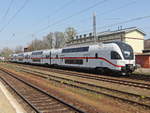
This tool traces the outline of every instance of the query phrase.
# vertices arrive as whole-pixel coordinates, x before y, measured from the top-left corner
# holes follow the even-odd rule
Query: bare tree
[[[23,47],[21,46],[17,46],[14,51],[15,53],[19,53],[23,52]]]
[[[52,42],[53,44],[53,34],[55,33],[50,32],[48,35],[43,38],[43,42],[45,47],[45,49],[51,49],[53,46]]]
[[[54,43],[55,42],[54,48],[60,48],[64,46],[65,41],[64,37],[64,33],[62,32],[55,32],[54,35],[55,39]]]
[[[13,50],[7,47],[5,48],[3,48],[0,54],[2,54],[0,55],[6,58],[8,58],[10,54],[13,54]]]
[[[35,39],[30,43],[28,47],[27,47],[29,51],[39,50],[46,49],[51,49],[52,47],[53,37],[53,33],[51,32],[46,36],[42,38],[44,39],[41,40]]]
[[[44,44],[42,40],[35,39],[30,43],[32,44],[29,44],[28,48],[30,51],[39,50],[45,49],[44,46]]]
[[[51,31],[48,35],[43,38],[43,40],[42,40],[44,45],[44,49],[58,48],[60,48],[64,46],[65,41],[64,37],[64,33],[62,32],[58,32],[52,33]]]
[[[65,34],[66,41],[70,41],[73,40],[73,36],[74,38],[77,33],[76,29],[72,27],[68,27],[67,29],[66,27]]]
[[[50,49],[54,47],[55,48],[60,48],[64,46],[67,41],[71,41],[76,34],[76,30],[72,27],[68,27],[63,34],[63,32],[58,32],[58,31],[53,33],[51,32],[47,35],[45,37],[44,36],[42,40],[35,39],[31,42],[27,48],[28,48],[28,51],[40,50],[45,49]]]

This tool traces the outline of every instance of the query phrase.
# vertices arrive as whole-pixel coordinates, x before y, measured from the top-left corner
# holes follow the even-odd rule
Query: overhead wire
[[[1,33],[3,30],[5,30],[5,29],[13,20],[21,11],[22,10],[24,9],[27,4],[29,0],[25,0],[25,2],[23,4],[16,12],[8,21],[0,30]]]
[[[143,16],[130,19],[129,19],[125,21],[120,22],[109,25],[108,25],[101,27],[97,27],[100,29],[114,26],[122,24],[129,23],[135,21],[141,20],[145,19],[150,18],[150,15],[146,16]]]
[[[97,13],[96,16],[100,15],[100,16],[108,14],[121,9],[136,3],[137,1],[138,0],[135,0],[131,1],[127,3],[116,8],[114,8],[110,10],[100,13]],[[91,20],[91,17],[88,18],[84,19],[83,19],[79,21],[79,24],[74,25],[76,26],[80,26],[81,24],[80,23]]]
[[[15,0],[11,0],[6,11],[0,21],[6,20],[5,19],[7,16],[13,3],[14,1]]]
[[[133,0],[123,5],[116,8],[114,8],[110,10],[100,13],[96,14],[99,15],[103,15],[108,14],[121,9],[123,8],[127,8],[126,7],[136,3],[137,1],[138,0]],[[85,20],[91,19],[91,17],[90,17],[87,19],[81,20],[81,22]],[[86,30],[85,30],[86,32],[88,31]],[[77,24],[76,26],[78,26]],[[80,25],[80,24],[79,23],[79,25]],[[92,30],[92,29],[91,28],[91,30]]]
[[[125,4],[116,8],[114,8],[110,10],[103,12],[97,15],[108,14],[121,9],[128,6],[136,3],[138,1],[136,0],[132,0],[132,1]],[[96,6],[100,4],[96,3],[95,4],[79,12],[77,12],[77,13],[67,17],[67,18],[62,19],[50,25],[52,26],[53,25],[57,25],[63,21],[65,21],[73,17],[73,16],[77,16],[76,15],[81,13]],[[37,33],[38,33],[47,29],[51,26],[49,25],[44,28],[36,32]],[[108,0],[104,1],[106,0],[102,1],[99,1],[99,3],[101,2],[105,2]],[[90,19],[88,18],[89,19],[84,19],[84,21]],[[90,30],[92,30],[91,28]],[[91,20],[91,17],[90,18]]]
[[[100,13],[96,14],[97,15],[103,15],[108,14],[121,9],[124,8],[125,8],[131,5],[136,3],[137,1],[138,0],[133,0],[131,1],[116,8],[114,8],[110,10]],[[84,19],[79,22],[80,23],[91,20],[91,17]],[[81,24],[77,24],[74,26],[73,24],[73,27],[77,27],[81,26]],[[71,24],[67,24],[68,26]],[[118,19],[118,18],[114,18],[117,19]],[[119,19],[120,19],[121,18],[119,18]],[[62,26],[63,26],[63,25],[62,24]],[[59,26],[58,25],[58,27],[59,27]],[[65,25],[66,25],[66,24],[65,24]]]
[[[79,15],[87,11],[100,5],[110,0],[103,0],[98,2],[97,2],[94,4],[80,11],[65,18],[59,20],[55,22],[50,25],[48,25],[45,27],[35,32],[36,33],[40,32],[49,28],[54,25],[58,25],[57,24],[67,20],[77,15]]]
[[[74,2],[74,0],[70,0],[64,4],[60,7],[54,11],[53,15],[54,16],[56,14],[57,14],[65,8],[66,8],[66,5],[68,7],[70,5]],[[38,24],[38,26],[40,22],[41,23],[46,20],[50,18],[51,17],[52,17],[51,15],[53,14],[51,14],[47,16],[39,21],[38,23],[34,24],[34,25]]]
[[[123,5],[116,8],[113,8],[113,9],[100,13],[96,15],[104,15],[104,14],[108,14],[121,9],[128,6],[129,6],[136,3],[137,2],[137,0],[133,0]],[[47,26],[44,28],[36,32],[37,33],[43,31],[47,29],[50,27],[50,25]],[[84,21],[85,22],[86,20],[90,20],[91,19],[91,17],[81,20],[80,23]],[[57,22],[51,25],[58,25],[59,24],[59,21],[56,22]],[[80,26],[82,24],[76,25],[76,26]],[[69,19],[65,19],[65,21]],[[94,7],[95,3],[92,8]],[[64,20],[60,21],[61,22]],[[87,9],[84,9],[87,10]],[[98,4],[97,5],[98,5]],[[70,18],[69,18],[70,19]]]
[[[97,15],[101,15],[104,14],[102,15],[108,14],[121,9],[125,7],[126,9],[126,7],[136,3],[137,1],[138,0],[133,0],[123,5],[116,8],[111,9],[107,11],[103,12]]]
[[[96,28],[99,29],[109,28],[117,25],[124,24],[132,22],[141,20],[145,19],[150,18],[150,15],[146,15],[148,16],[142,16],[130,19],[120,22],[108,25],[99,27]],[[82,31],[78,34],[82,33],[87,32],[93,29],[87,29],[89,30]]]
[[[62,9],[66,8],[66,6],[68,6],[72,4],[73,2],[74,1],[76,0],[70,0],[66,3],[64,4],[59,8],[55,10],[57,11],[54,12],[56,12],[59,13],[57,12],[64,10]],[[57,13],[55,13],[55,14],[56,14]]]
[[[53,17],[56,13],[57,13],[61,11],[65,8],[66,8],[67,5],[67,7],[73,3],[74,3],[75,0],[70,0],[64,4],[54,11]],[[49,18],[51,16],[49,15],[43,19],[39,21],[38,23],[39,26],[39,22],[40,23]],[[28,33],[28,37],[30,35],[33,35],[33,33],[29,34]],[[35,24],[33,25],[36,25],[37,23]],[[52,14],[51,13],[51,15],[52,15]]]

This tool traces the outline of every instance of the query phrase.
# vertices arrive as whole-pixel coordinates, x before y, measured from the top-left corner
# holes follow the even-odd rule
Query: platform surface
[[[16,100],[5,87],[0,81],[0,113],[26,113]]]

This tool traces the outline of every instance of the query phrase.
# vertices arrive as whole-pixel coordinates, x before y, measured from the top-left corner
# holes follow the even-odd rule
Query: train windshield
[[[130,60],[134,59],[134,55],[133,50],[131,46],[122,42],[115,42],[120,48],[123,54],[124,58],[124,59],[129,60]]]

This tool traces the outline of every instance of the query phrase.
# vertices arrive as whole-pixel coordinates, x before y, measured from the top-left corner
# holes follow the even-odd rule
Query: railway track
[[[136,80],[148,81],[149,83],[150,79],[150,76],[135,74],[130,75],[132,76],[120,76],[122,80],[123,79]],[[90,72],[90,75],[94,75],[98,76],[96,75],[106,77],[106,75],[100,75],[97,73],[93,71],[87,72],[86,72],[82,70],[76,70],[72,69],[74,70],[71,69],[71,70],[67,68],[68,69],[64,68],[57,68],[58,71],[60,71],[64,70],[70,72],[76,73],[80,73],[89,74]],[[50,70],[48,71],[53,70],[57,69],[54,67],[50,67],[50,68],[47,66],[33,65],[32,64],[32,68],[46,70]],[[31,65],[29,64],[24,64],[14,63],[12,64],[23,66],[27,67],[31,67]],[[11,64],[13,63],[8,62],[7,63]],[[108,77],[114,77],[112,75]]]
[[[36,113],[85,113],[85,112],[79,109],[74,106],[67,103],[61,100],[56,97],[51,95],[45,91],[34,85],[22,79],[17,77],[14,73],[10,72],[7,70],[0,68],[0,71],[6,75],[0,77],[2,81],[4,81],[12,90],[16,92],[16,94],[24,100]]]
[[[142,100],[141,95],[139,95],[127,92],[122,91],[109,88],[108,88],[101,86],[96,85],[85,82],[83,82],[79,81],[66,78],[62,77],[60,77],[50,74],[46,74],[42,72],[36,71],[25,69],[20,69],[18,68],[20,71],[30,74],[37,76],[39,76],[46,79],[62,84],[63,84],[70,87],[76,88],[90,92],[102,95],[113,98],[113,99],[117,99],[122,101],[125,102],[132,104],[138,105],[143,107],[148,108],[150,109],[150,97],[146,97],[146,95]]]
[[[124,78],[120,79],[112,77],[107,77],[93,74],[83,73],[71,71],[58,69],[51,68],[47,68],[41,67],[32,66],[32,68],[36,69],[40,69],[46,71],[48,71],[61,74],[72,76],[75,76],[83,78],[95,80],[107,82],[118,84],[122,85],[126,85],[138,88],[147,89],[149,90],[150,88],[150,84],[142,82],[137,82],[129,80],[121,80]],[[19,69],[20,67],[20,66],[27,67],[31,67],[31,65],[25,65],[19,64]]]
[[[126,85],[138,88],[146,89],[150,90],[150,84],[137,82],[133,81],[125,80],[123,80],[115,78],[111,78],[95,75],[91,74],[81,73],[69,71],[60,70],[56,69],[52,69],[48,70],[45,71],[48,71],[53,72],[66,75],[79,77],[83,78],[96,80],[101,81],[113,83],[122,85]],[[22,67],[22,69],[27,69],[23,67]],[[19,68],[21,68],[20,66]],[[39,69],[38,67],[37,69]]]

